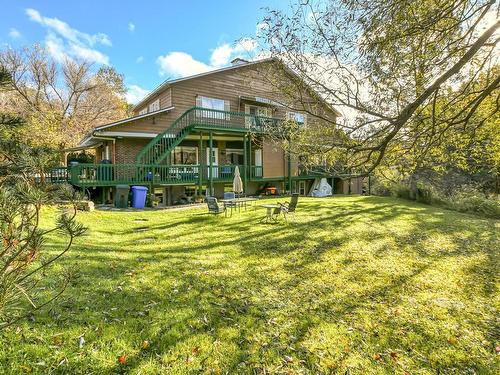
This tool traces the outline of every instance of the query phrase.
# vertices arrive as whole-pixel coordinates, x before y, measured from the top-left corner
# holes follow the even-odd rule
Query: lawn
[[[0,365],[4,373],[125,373],[142,374],[227,373],[314,374],[323,373],[378,374],[383,373],[408,374],[498,374],[500,356],[495,352],[500,343],[499,313],[499,236],[500,222],[389,198],[349,196],[319,199],[301,197],[297,214],[288,223],[258,224],[264,209],[243,211],[228,218],[207,216],[204,209],[123,212],[101,211],[79,214],[79,220],[90,228],[58,266],[76,268],[77,277],[55,305],[36,314],[32,319],[0,333]],[[55,209],[48,209],[44,216],[47,223],[54,215]],[[49,242],[62,247],[61,241],[54,236]],[[59,282],[54,278],[46,281],[52,284]]]

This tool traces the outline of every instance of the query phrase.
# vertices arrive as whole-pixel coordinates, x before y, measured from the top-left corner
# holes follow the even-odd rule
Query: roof
[[[91,130],[79,143],[79,147],[85,147],[83,148],[91,147],[95,147],[92,139],[96,131],[100,131],[109,128],[127,123],[138,120],[161,114],[172,110],[176,107],[172,106],[167,108],[161,109],[157,111],[135,116],[117,121],[109,124],[98,126]]]
[[[121,120],[108,124],[103,125],[95,127],[92,131],[93,132],[112,127],[133,121],[134,121],[149,117],[164,113],[164,112],[168,112],[175,108],[174,106],[170,106],[172,107],[165,108],[152,112],[135,116]]]

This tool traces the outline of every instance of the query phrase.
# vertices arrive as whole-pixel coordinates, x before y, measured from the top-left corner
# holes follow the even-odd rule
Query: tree
[[[47,155],[53,155],[36,148],[31,148],[17,138],[16,128],[23,125],[23,121],[18,117],[0,113],[0,321],[0,330],[16,322],[50,303],[60,296],[70,279],[69,274],[64,275],[64,279],[58,289],[46,289],[42,292],[40,284],[51,265],[58,261],[71,247],[74,239],[85,232],[85,228],[75,221],[76,211],[76,202],[81,199],[81,195],[77,193],[69,186],[65,185],[55,188],[36,182],[36,176],[43,168]],[[67,201],[70,209],[61,213],[53,227],[49,229],[42,229],[40,225],[43,206],[58,200]],[[48,234],[56,231],[68,238],[66,246],[50,256],[44,240]],[[4,69],[0,68],[0,91],[10,87],[11,75]]]
[[[0,53],[0,64],[11,73],[11,89],[2,109],[18,112],[26,121],[27,126],[23,128],[22,136],[31,145],[42,145],[54,148],[62,148],[75,145],[91,129],[97,125],[114,121],[126,116],[127,105],[124,99],[123,77],[110,67],[102,67],[95,71],[91,63],[69,59],[62,62],[55,61],[42,47],[36,45],[22,50],[5,50]]]
[[[290,14],[271,10],[264,20],[261,37],[265,48],[274,56],[285,62],[301,79],[292,81],[270,76],[268,82],[290,96],[290,103],[309,85],[335,107],[351,113],[353,118],[343,122],[328,119],[306,102],[293,109],[302,110],[322,122],[323,126],[316,126],[315,142],[296,142],[295,152],[324,155],[341,153],[347,166],[370,172],[380,165],[389,152],[403,149],[407,153],[421,154],[419,150],[428,148],[479,115],[478,110],[485,99],[492,97],[498,103],[500,76],[493,68],[498,51],[499,5],[491,0],[470,1],[466,0],[346,0],[321,2],[301,1]],[[499,111],[496,104],[491,110],[481,112],[485,120]],[[322,137],[322,132],[336,130],[336,137]],[[489,78],[477,83],[477,78],[481,73]]]
[[[447,107],[447,118],[453,118],[464,109],[464,103],[456,102],[452,108],[448,105],[449,100],[445,97],[435,103],[428,105],[422,118],[417,121],[411,121],[406,128],[414,133],[422,132],[423,129],[433,126],[439,128],[436,132],[442,136],[437,137],[410,152],[411,148],[405,141],[394,142],[383,165],[397,168],[402,178],[411,178],[431,185],[443,195],[450,195],[467,185],[472,185],[485,193],[492,192],[499,193],[500,159],[500,137],[497,126],[500,122],[500,113],[498,109],[498,95],[489,95],[480,104],[471,116],[459,126],[454,126],[451,132],[440,128],[450,126],[450,121],[432,124],[432,114],[433,108],[438,108],[441,113]],[[460,87],[456,89],[472,95],[491,78],[483,74],[477,77],[476,81],[467,88]],[[491,73],[496,74],[500,73],[500,66],[491,68]],[[447,96],[454,99],[455,93],[451,89]],[[407,143],[417,137],[408,137]]]

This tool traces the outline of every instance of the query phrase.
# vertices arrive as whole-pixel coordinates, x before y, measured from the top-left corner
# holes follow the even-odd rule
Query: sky
[[[236,57],[249,58],[257,53],[257,46],[254,40],[266,11],[265,6],[274,9],[287,9],[291,0],[212,0],[142,1],[122,0],[48,1],[0,0],[1,5],[0,22],[0,48],[16,48],[37,43],[43,44],[57,61],[67,57],[82,58],[94,62],[97,67],[102,64],[114,66],[118,72],[124,74],[128,101],[134,104],[165,80],[186,76],[226,66]]]

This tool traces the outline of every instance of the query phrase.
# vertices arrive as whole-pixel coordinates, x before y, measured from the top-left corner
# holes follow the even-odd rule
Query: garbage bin
[[[128,200],[130,188],[129,185],[116,185],[116,191],[114,203],[116,208],[127,208],[128,206]]]
[[[145,207],[146,200],[148,189],[147,187],[141,186],[132,186],[131,191],[132,189],[132,207],[135,208],[139,208],[141,209]]]

